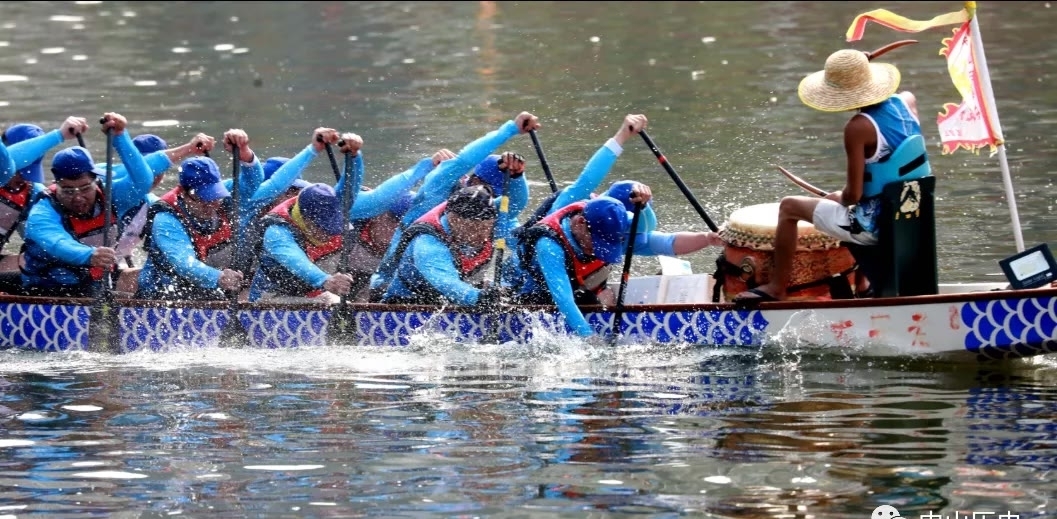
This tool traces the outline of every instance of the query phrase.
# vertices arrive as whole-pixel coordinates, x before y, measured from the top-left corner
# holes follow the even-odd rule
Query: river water
[[[174,516],[273,517],[868,517],[880,505],[892,505],[904,516],[1053,517],[1057,492],[1057,362],[1047,359],[1004,365],[952,364],[924,359],[884,359],[780,343],[755,351],[666,346],[607,346],[561,337],[540,338],[528,346],[458,345],[422,336],[403,349],[333,347],[287,351],[213,349],[119,356],[0,351],[0,517]],[[70,114],[94,118],[108,110],[127,115],[133,133],[153,132],[176,144],[201,131],[218,137],[228,128],[246,129],[260,157],[296,154],[319,125],[362,134],[369,184],[379,182],[439,148],[457,149],[526,109],[541,117],[539,136],[559,184],[570,182],[628,112],[648,115],[649,133],[718,224],[736,209],[800,193],[773,168],[781,164],[825,189],[839,189],[844,165],[840,131],[847,115],[815,112],[796,99],[797,82],[845,44],[867,50],[904,37],[922,42],[888,54],[917,98],[937,183],[938,252],[942,281],[1001,281],[997,261],[1016,251],[998,160],[983,153],[941,155],[934,114],[959,98],[938,51],[951,26],[911,36],[871,24],[862,43],[846,44],[842,36],[855,15],[880,7],[921,20],[961,8],[958,2],[665,2],[259,3],[7,2],[0,5],[0,126],[29,121],[51,129]],[[1056,241],[1053,194],[1056,53],[1051,37],[1057,14],[1048,2],[980,3],[981,25],[1026,244]],[[662,231],[705,228],[643,143],[630,140],[611,177],[642,180],[652,186]],[[503,146],[529,158],[533,201],[549,191],[527,136]],[[689,256],[695,272],[712,272],[718,250]],[[329,182],[327,161],[318,159],[305,178]],[[632,273],[652,274],[657,263],[639,258]],[[103,135],[91,133],[88,146],[101,160]]]

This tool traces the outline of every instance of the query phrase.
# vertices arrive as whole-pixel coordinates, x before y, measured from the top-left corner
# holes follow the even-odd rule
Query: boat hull
[[[739,309],[730,304],[629,305],[621,317],[621,342],[675,343],[708,346],[759,348],[769,343],[809,345],[878,356],[960,355],[982,360],[1020,358],[1057,352],[1057,289],[1021,291],[1000,291],[868,300],[764,303],[757,308]],[[222,346],[238,336],[246,346],[273,349],[322,346],[331,343],[367,346],[407,346],[418,337],[445,338],[459,342],[499,341],[525,343],[540,335],[563,336],[572,333],[559,314],[549,307],[518,307],[496,314],[466,313],[449,308],[350,304],[353,325],[348,333],[339,337],[330,329],[335,315],[331,308],[302,305],[241,305],[233,312],[223,303],[165,303],[146,301],[121,301],[113,303],[113,325],[94,308],[91,301],[66,301],[0,296],[0,347],[56,351],[73,349],[124,352]],[[612,312],[599,308],[586,308],[587,321],[601,334],[611,333]]]

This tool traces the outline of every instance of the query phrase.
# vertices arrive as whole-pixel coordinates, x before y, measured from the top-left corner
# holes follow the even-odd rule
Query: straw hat
[[[813,73],[803,79],[798,86],[798,95],[805,104],[820,111],[831,112],[846,111],[882,102],[897,91],[901,77],[899,70],[891,64],[879,63],[871,63],[865,53],[857,50],[845,49],[833,53],[826,60],[824,70]]]

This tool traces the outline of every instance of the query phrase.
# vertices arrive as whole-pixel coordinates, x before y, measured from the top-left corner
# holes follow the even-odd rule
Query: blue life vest
[[[866,199],[880,195],[885,185],[898,181],[923,178],[931,174],[931,170],[927,155],[924,137],[920,134],[909,136],[891,153],[879,161],[865,166],[862,198]]]

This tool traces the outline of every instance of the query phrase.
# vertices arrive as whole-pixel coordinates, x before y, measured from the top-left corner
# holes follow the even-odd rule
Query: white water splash
[[[242,467],[247,470],[285,471],[298,471],[313,470],[323,468],[325,465],[251,465]]]
[[[71,474],[74,477],[79,477],[93,479],[138,479],[147,478],[148,476],[144,474],[134,473],[119,471],[99,471],[95,472],[83,472]]]

